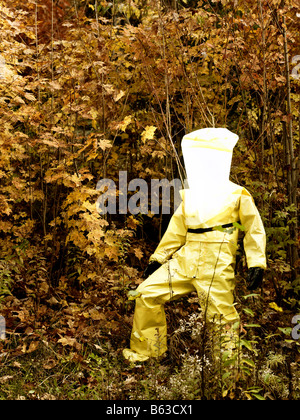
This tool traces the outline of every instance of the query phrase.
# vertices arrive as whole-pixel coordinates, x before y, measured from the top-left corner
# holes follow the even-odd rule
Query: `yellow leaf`
[[[154,126],[147,126],[141,136],[143,143],[147,142],[145,141],[148,140],[152,140],[154,136],[155,132],[157,128]]]
[[[108,246],[110,247],[105,247],[105,255],[111,260],[118,261],[119,251],[117,246]]]
[[[51,241],[53,239],[53,235],[49,233],[50,234],[46,234],[44,237],[44,241]]]
[[[119,125],[120,130],[125,131],[127,127],[132,121],[132,116],[130,115],[128,116],[126,116],[123,121]]]
[[[222,391],[222,395],[224,399],[226,397],[228,393],[228,389],[226,389]]]
[[[72,174],[74,175],[69,176],[69,178],[73,183],[74,181],[75,186],[80,186],[81,184],[81,175],[78,176],[77,174]]]
[[[112,147],[111,141],[109,140],[103,139],[98,141],[98,147],[102,149],[103,150],[107,149]]]
[[[125,92],[121,90],[117,93],[116,91],[114,94],[114,98],[115,102],[118,102],[125,94]]]
[[[269,302],[269,307],[277,311],[278,312],[283,312],[283,309],[276,304],[275,302],[271,302],[270,304]]]

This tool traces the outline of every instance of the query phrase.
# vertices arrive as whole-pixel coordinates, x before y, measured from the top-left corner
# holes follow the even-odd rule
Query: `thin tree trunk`
[[[296,276],[296,263],[298,259],[297,238],[297,232],[298,228],[297,223],[297,190],[298,178],[293,141],[293,120],[291,100],[290,70],[287,38],[286,21],[284,16],[283,21],[284,47],[285,65],[287,85],[287,100],[286,109],[287,113],[286,134],[286,151],[288,178],[287,177],[288,185],[288,202],[290,209],[290,216],[292,221],[289,225],[290,237],[293,242],[291,245],[291,253],[290,258],[293,278]]]

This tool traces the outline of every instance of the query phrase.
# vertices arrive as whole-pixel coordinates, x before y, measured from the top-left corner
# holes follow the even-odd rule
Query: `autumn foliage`
[[[300,76],[298,72],[300,49],[300,23],[298,2],[240,0],[204,1],[149,1],[64,0],[0,1],[0,125],[1,129],[0,182],[0,312],[6,319],[8,340],[16,334],[20,339],[7,347],[14,354],[31,353],[37,349],[42,338],[79,354],[85,345],[106,334],[114,335],[116,345],[124,345],[130,330],[132,307],[128,307],[127,292],[141,282],[141,274],[168,221],[167,216],[150,214],[100,215],[95,205],[100,192],[95,189],[100,178],[109,178],[118,183],[119,171],[127,171],[129,179],[174,179],[183,176],[180,142],[186,132],[208,126],[225,126],[240,136],[233,160],[232,179],[252,192],[263,218],[268,238],[268,268],[264,293],[265,305],[273,301],[288,311],[299,312],[300,285],[298,276],[297,195],[300,119]],[[246,272],[242,251],[238,269],[241,283]]]

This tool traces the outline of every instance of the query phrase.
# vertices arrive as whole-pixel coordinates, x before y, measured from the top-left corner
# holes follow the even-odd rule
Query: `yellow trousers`
[[[130,343],[131,350],[142,356],[157,357],[163,354],[167,349],[167,326],[164,308],[164,304],[168,301],[177,299],[194,291],[198,294],[200,305],[206,317],[207,321],[223,324],[230,324],[239,320],[239,316],[235,308],[233,293],[235,285],[234,272],[234,267],[230,264],[215,264],[216,258],[210,260],[210,264],[203,261],[202,268],[200,263],[197,277],[193,278],[188,278],[182,275],[178,271],[178,262],[176,258],[170,260],[165,263],[137,288],[139,294],[136,300],[136,304]],[[212,252],[216,257],[219,244],[207,244]]]

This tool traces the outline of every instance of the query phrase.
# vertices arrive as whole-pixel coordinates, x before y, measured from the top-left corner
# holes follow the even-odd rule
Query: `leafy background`
[[[291,339],[292,317],[299,312],[299,281],[297,195],[299,167],[300,99],[298,66],[300,22],[297,1],[251,0],[214,1],[170,0],[103,1],[99,0],[0,0],[0,102],[1,145],[0,166],[0,237],[0,310],[6,321],[6,340],[0,340],[0,398],[184,398],[299,399],[299,341]],[[100,216],[95,205],[100,192],[95,188],[99,179],[110,178],[118,184],[119,171],[127,171],[129,179],[171,179],[182,177],[181,139],[186,132],[208,126],[225,126],[241,136],[233,154],[232,181],[246,187],[253,195],[266,227],[268,267],[262,291],[248,298],[244,280],[247,272],[242,247],[239,254],[237,304],[247,328],[245,346],[250,353],[244,364],[251,370],[216,377],[211,366],[205,378],[201,373],[188,385],[184,380],[196,359],[193,355],[193,334],[185,342],[173,335],[170,364],[136,368],[123,364],[120,350],[128,344],[134,304],[127,299],[127,293],[138,285],[149,257],[167,226],[169,216],[148,214]],[[171,335],[186,318],[184,331],[190,334],[194,327],[193,315],[198,306],[193,296],[167,307]],[[173,394],[168,396],[162,389],[167,383]],[[188,348],[188,356],[182,361],[179,355]],[[184,382],[187,387],[186,394],[181,393]],[[211,391],[209,395],[206,386],[209,382]]]

